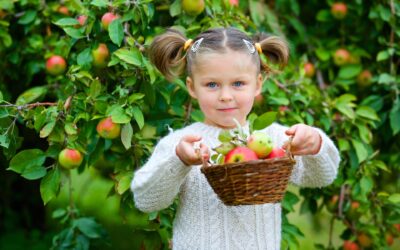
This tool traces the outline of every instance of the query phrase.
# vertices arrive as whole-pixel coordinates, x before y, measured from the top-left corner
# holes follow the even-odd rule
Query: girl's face
[[[192,77],[187,77],[186,82],[189,93],[192,97],[198,100],[201,109],[205,116],[205,123],[211,125],[223,128],[233,128],[236,126],[233,120],[234,117],[241,125],[245,125],[247,116],[251,110],[253,105],[254,99],[261,91],[262,81],[262,76],[258,71],[256,65],[252,60],[250,55],[244,52],[230,51],[226,53],[208,53],[198,57],[192,67]]]

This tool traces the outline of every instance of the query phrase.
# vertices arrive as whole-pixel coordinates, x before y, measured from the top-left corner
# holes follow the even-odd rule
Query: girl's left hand
[[[291,151],[293,155],[314,155],[318,153],[320,149],[322,143],[322,139],[318,131],[314,128],[310,126],[303,124],[296,124],[291,127],[285,131],[286,135],[293,137],[291,144]],[[284,149],[287,149],[288,143],[287,141],[283,146]]]

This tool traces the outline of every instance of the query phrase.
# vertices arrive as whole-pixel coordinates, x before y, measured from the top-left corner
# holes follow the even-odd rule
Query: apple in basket
[[[234,163],[245,162],[253,160],[258,160],[257,154],[253,151],[247,147],[241,146],[240,146],[233,149],[226,154],[224,161],[224,163]]]
[[[265,158],[269,155],[273,148],[273,144],[272,140],[266,133],[259,131],[255,131],[248,137],[247,142],[247,147],[255,152],[257,156],[261,159]]]
[[[266,157],[269,159],[277,158],[282,157],[284,157],[286,154],[285,150],[284,150],[281,148],[280,148],[277,147],[273,148],[269,155]]]

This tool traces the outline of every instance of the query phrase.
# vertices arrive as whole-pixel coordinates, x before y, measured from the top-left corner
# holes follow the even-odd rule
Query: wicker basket
[[[285,157],[252,161],[240,163],[234,163],[219,165],[213,165],[203,164],[201,171],[206,177],[213,190],[224,204],[229,206],[242,205],[249,205],[269,203],[277,203],[281,201],[285,193],[288,183],[295,162],[289,148]]]

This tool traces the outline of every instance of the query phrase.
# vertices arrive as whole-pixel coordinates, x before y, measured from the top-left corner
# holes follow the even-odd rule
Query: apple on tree
[[[344,65],[348,63],[350,58],[350,52],[349,54],[348,50],[341,48],[336,50],[333,56],[334,63],[338,66],[340,66]]]
[[[305,76],[309,78],[312,78],[315,74],[315,68],[313,64],[309,62],[308,62],[304,64],[304,68]]]
[[[335,18],[341,20],[339,19],[344,19],[347,14],[347,5],[345,3],[339,2],[335,2],[337,3],[333,3],[331,7],[331,13],[333,16]]]
[[[97,67],[98,68],[105,68],[107,65],[109,60],[110,54],[106,44],[102,43],[100,43],[97,48],[93,49],[92,51],[93,63],[92,61],[93,66]]]
[[[59,153],[58,160],[60,164],[60,165],[66,169],[72,169],[76,168],[80,166],[83,160],[83,156],[82,155],[79,151],[75,149],[65,148]]]
[[[120,124],[118,124],[113,122],[111,117],[107,117],[109,118],[105,118],[100,121],[97,126],[96,129],[98,133],[102,138],[109,139],[113,139],[117,138],[120,134],[120,129],[121,131]]]
[[[108,30],[108,27],[111,22],[116,19],[119,18],[119,15],[117,15],[111,12],[108,12],[104,14],[101,19],[101,23],[104,30]]]
[[[58,75],[62,74],[66,70],[67,64],[64,58],[58,55],[54,55],[47,59],[46,64],[46,70],[49,74],[54,75]]]
[[[77,28],[84,26],[87,20],[87,16],[85,15],[80,15],[76,18],[79,23],[79,25],[74,26]]]
[[[363,70],[357,77],[357,82],[358,86],[363,88],[371,85],[372,75],[370,71],[368,70]]]
[[[182,8],[184,11],[186,13],[191,16],[196,16],[203,12],[205,8],[205,5],[204,0],[182,0]]]
[[[344,250],[358,250],[360,249],[358,245],[356,245],[358,244],[352,241],[346,240],[345,242],[344,240],[343,249]]]

